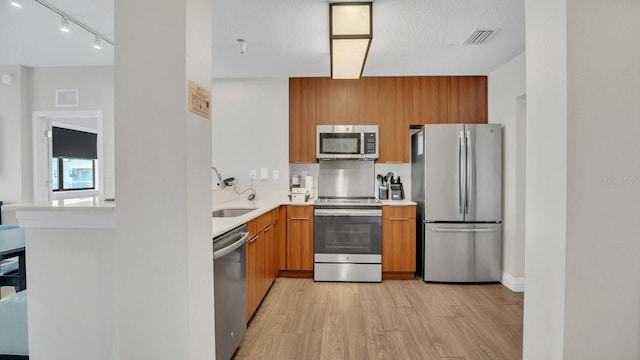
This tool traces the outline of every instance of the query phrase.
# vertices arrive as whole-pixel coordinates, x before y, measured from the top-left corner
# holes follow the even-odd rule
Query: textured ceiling
[[[524,50],[524,0],[376,0],[373,5],[373,39],[364,72],[364,76],[478,74],[488,74]],[[213,20],[213,77],[270,77],[329,76],[328,0],[212,0],[214,9]],[[104,65],[113,63],[113,48],[107,44],[99,52],[92,48],[93,36],[72,25],[72,33],[66,34],[59,32],[60,17],[32,0],[23,0],[25,8],[16,10],[6,1],[0,1],[0,64],[21,64],[32,66]],[[115,41],[113,26],[113,0],[48,0],[51,4]],[[461,45],[467,37],[475,29],[497,30],[485,45]],[[247,51],[242,55],[236,41],[239,37],[247,40]]]

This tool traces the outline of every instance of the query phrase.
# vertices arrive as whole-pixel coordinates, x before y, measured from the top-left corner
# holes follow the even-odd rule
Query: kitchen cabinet
[[[447,120],[448,123],[488,123],[487,89],[487,76],[448,76],[447,97]]]
[[[316,118],[316,86],[317,78],[289,78],[289,162],[294,163],[305,163],[316,162],[315,152],[316,142],[315,136]]]
[[[277,270],[287,270],[287,230],[286,226],[287,222],[287,206],[280,206],[278,210],[278,220],[276,224],[276,229],[275,233],[276,235],[277,257]]]
[[[291,163],[316,163],[315,152],[316,147],[315,130],[316,125],[374,124],[380,127],[380,152],[378,162],[409,162],[409,125],[445,123],[487,123],[488,118],[487,103],[487,76],[416,76],[414,77],[366,77],[356,80],[332,80],[328,78],[289,78],[289,157]]]
[[[313,206],[295,206],[289,205],[287,208],[287,270],[296,270],[313,271]]]
[[[378,78],[372,77],[366,78],[365,77],[355,80],[345,80],[346,84],[346,124],[362,125],[379,124],[379,113],[378,109],[375,105],[379,103],[378,84]]]
[[[409,127],[410,103],[411,99],[409,95],[411,92],[409,79],[401,77],[382,77],[377,79],[378,104],[379,146],[379,157],[378,162],[409,162]]]
[[[333,80],[329,78],[316,78],[316,99],[317,103],[316,110],[316,125],[348,124],[349,120],[347,117],[347,80]]]
[[[383,278],[404,278],[413,279],[416,268],[416,206],[383,206],[382,243],[382,264]]]
[[[409,115],[409,121],[411,125],[446,123],[448,122],[448,86],[449,84],[447,76],[419,76],[408,78],[410,91],[409,97],[411,102],[408,107]]]
[[[279,209],[275,209],[252,220],[246,224],[249,234],[249,240],[246,246],[246,263],[247,321],[249,320],[257,308],[272,284],[277,274],[277,252],[275,222],[274,214],[279,214]]]

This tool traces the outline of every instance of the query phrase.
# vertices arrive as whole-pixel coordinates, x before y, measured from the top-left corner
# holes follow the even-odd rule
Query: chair
[[[10,261],[0,264],[0,287],[5,286],[14,286],[16,292],[26,289],[26,265],[24,231],[25,230],[14,224],[0,224],[0,261],[7,259],[11,259]],[[0,200],[0,207],[2,203]]]

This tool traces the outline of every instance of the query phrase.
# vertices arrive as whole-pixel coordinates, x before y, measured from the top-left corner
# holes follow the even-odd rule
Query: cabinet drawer
[[[389,206],[383,206],[383,218],[392,219],[416,219],[416,207],[412,205],[406,206],[393,206],[387,205]]]
[[[287,213],[287,217],[290,219],[309,220],[313,220],[313,206],[288,206]]]

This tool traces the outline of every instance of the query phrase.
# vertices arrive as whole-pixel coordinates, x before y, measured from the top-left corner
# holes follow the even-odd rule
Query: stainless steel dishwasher
[[[214,286],[215,328],[216,360],[230,360],[239,345],[246,331],[246,242],[248,235],[245,224],[215,238],[213,242]]]

